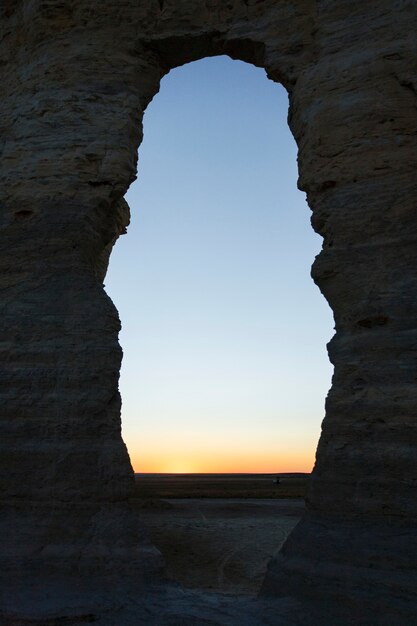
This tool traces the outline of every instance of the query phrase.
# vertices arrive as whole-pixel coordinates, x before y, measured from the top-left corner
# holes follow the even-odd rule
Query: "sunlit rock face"
[[[314,263],[312,275],[335,313],[336,333],[328,348],[335,369],[308,499],[308,512],[268,570],[262,593],[273,597],[290,596],[313,606],[334,601],[343,615],[370,612],[381,617],[395,611],[396,623],[411,623],[417,612],[416,472],[417,228],[415,201],[417,194],[417,79],[415,48],[416,6],[414,0],[364,2],[360,0],[141,0],[67,0],[8,0],[0,6],[0,155],[2,360],[0,566],[1,609],[5,622],[32,617],[44,625],[49,617],[99,615],[123,604],[126,594],[144,591],[148,582],[160,579],[161,558],[147,542],[129,499],[133,485],[132,467],[120,432],[118,314],[102,285],[112,245],[129,223],[129,209],[122,197],[135,177],[143,111],[158,90],[160,78],[173,67],[206,56],[224,54],[265,68],[270,78],[285,85],[290,97],[289,123],[299,148],[299,187],[307,192],[314,229],[324,237],[323,250]]]

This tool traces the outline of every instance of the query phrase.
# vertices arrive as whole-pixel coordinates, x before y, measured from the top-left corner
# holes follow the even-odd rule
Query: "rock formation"
[[[268,571],[262,593],[271,596],[290,596],[309,603],[336,602],[341,612],[370,611],[381,616],[395,610],[396,623],[411,623],[417,604],[416,480],[417,438],[416,426],[417,264],[416,176],[417,82],[415,26],[417,15],[415,0],[118,0],[5,0],[0,7],[0,99],[1,349],[0,496],[0,611],[6,624],[23,619],[92,614],[114,608],[124,595],[144,590],[148,582],[160,577],[160,555],[147,543],[129,503],[133,482],[132,468],[120,432],[118,314],[102,285],[112,245],[129,222],[128,208],[123,198],[135,175],[143,112],[158,90],[161,77],[176,66],[207,56],[223,54],[264,67],[270,79],[285,85],[290,97],[289,123],[299,148],[299,185],[307,194],[314,229],[324,237],[323,249],[313,265],[313,277],[334,311],[336,332],[328,348],[335,369],[308,500],[308,512]]]

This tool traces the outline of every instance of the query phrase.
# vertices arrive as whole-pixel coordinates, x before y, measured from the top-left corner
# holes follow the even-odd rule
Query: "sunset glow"
[[[232,429],[225,426],[223,434],[207,426],[199,425],[197,420],[193,429],[180,433],[172,429],[168,436],[156,442],[153,434],[144,431],[141,437],[131,443],[129,450],[134,471],[140,473],[261,473],[310,472],[314,464],[316,443],[306,434],[296,429],[284,431],[281,439],[275,435],[270,437],[264,428],[256,428],[256,424],[246,430],[242,425],[241,429],[233,434]]]
[[[276,473],[311,472],[314,462],[314,458],[307,458],[298,452],[288,452],[286,456],[282,455],[278,458],[276,450],[260,457],[256,454],[251,454],[249,450],[246,454],[242,451],[240,455],[234,456],[221,456],[214,454],[198,455],[185,451],[169,452],[158,457],[153,454],[139,453],[131,458],[134,471],[138,473]]]

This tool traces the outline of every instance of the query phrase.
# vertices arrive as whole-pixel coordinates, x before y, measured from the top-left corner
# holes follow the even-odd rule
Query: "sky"
[[[324,413],[324,400],[330,386],[332,370],[325,347],[333,333],[333,317],[329,307],[310,277],[311,264],[321,248],[321,239],[310,227],[310,211],[303,193],[297,190],[297,148],[287,125],[288,97],[283,87],[268,80],[264,70],[226,57],[212,57],[174,69],[161,81],[161,89],[147,108],[144,119],[144,139],[139,151],[138,178],[126,194],[132,216],[128,232],[116,242],[104,286],[119,311],[122,324],[120,339],[124,354],[120,382],[122,401],[122,431],[135,472],[285,472],[311,471]]]

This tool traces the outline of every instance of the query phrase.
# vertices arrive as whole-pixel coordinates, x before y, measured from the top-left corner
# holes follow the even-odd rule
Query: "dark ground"
[[[299,520],[304,510],[304,496],[308,474],[281,474],[281,485],[274,485],[272,481],[277,475],[155,475],[137,475],[137,493],[133,503],[141,510],[141,518],[146,527],[152,543],[162,552],[166,562],[168,576],[188,588],[237,594],[254,594],[259,590],[269,561],[279,549],[289,533]]]

